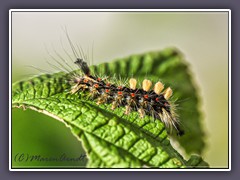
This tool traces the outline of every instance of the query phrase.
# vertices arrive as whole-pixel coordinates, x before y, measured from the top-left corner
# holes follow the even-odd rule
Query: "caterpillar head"
[[[83,59],[77,58],[77,60],[73,63],[77,64],[82,71],[86,76],[90,76],[90,71],[89,67],[85,61]]]

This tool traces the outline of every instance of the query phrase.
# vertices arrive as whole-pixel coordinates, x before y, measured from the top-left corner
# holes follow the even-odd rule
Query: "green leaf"
[[[189,161],[184,160],[182,156],[172,147],[167,133],[162,122],[158,120],[153,121],[148,115],[142,119],[138,118],[137,112],[133,112],[129,115],[124,114],[124,108],[119,108],[113,111],[110,109],[110,105],[106,104],[98,106],[95,102],[87,99],[85,93],[71,94],[69,92],[70,86],[66,80],[66,73],[57,73],[50,75],[42,75],[26,81],[21,81],[14,84],[12,88],[12,107],[18,107],[29,108],[50,116],[64,123],[71,128],[73,133],[82,143],[88,155],[88,167],[118,167],[125,168],[130,167],[134,168],[145,167],[176,168],[208,166],[200,157],[191,157]],[[194,85],[188,67],[181,56],[175,49],[167,49],[163,51],[147,53],[142,55],[134,55],[124,59],[120,59],[110,63],[104,63],[90,68],[96,73],[111,76],[116,75],[124,79],[134,76],[141,82],[145,77],[155,82],[160,79],[166,86],[170,86],[174,92],[174,98],[178,98],[177,104],[179,108],[178,113],[181,121],[185,129],[185,135],[181,137],[173,136],[181,145],[187,153],[201,153],[204,147],[204,134],[200,125],[200,113],[198,109],[198,101],[197,90]]]
[[[171,99],[176,99],[177,113],[183,126],[185,131],[185,135],[181,137],[173,136],[180,144],[185,150],[187,154],[196,153],[201,154],[205,147],[205,143],[204,141],[205,135],[202,129],[201,122],[202,118],[201,113],[199,109],[199,103],[200,99],[198,95],[198,90],[192,78],[192,74],[189,68],[187,63],[184,59],[182,54],[177,50],[173,48],[168,48],[163,51],[159,52],[153,52],[147,53],[140,55],[134,55],[124,59],[118,59],[110,63],[106,63],[99,65],[97,72],[103,74],[110,76],[116,74],[123,78],[128,78],[133,76],[139,79],[140,83],[143,79],[147,78],[155,82],[160,80],[164,83],[166,87],[170,86],[173,90],[173,98]]]

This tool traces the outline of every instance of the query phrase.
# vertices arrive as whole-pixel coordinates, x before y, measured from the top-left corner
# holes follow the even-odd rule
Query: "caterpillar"
[[[160,81],[156,83],[151,90],[152,83],[149,79],[144,79],[142,83],[142,88],[137,88],[137,80],[134,78],[129,78],[129,86],[119,86],[110,81],[108,78],[101,78],[96,75],[92,75],[89,66],[82,58],[78,58],[74,63],[79,67],[82,73],[80,74],[73,73],[70,79],[71,86],[70,93],[74,94],[80,91],[87,91],[90,93],[90,97],[95,100],[97,105],[105,103],[111,104],[111,111],[119,107],[125,107],[125,115],[129,114],[132,111],[136,111],[139,113],[139,117],[142,118],[146,115],[151,115],[155,119],[161,120],[170,131],[174,128],[179,136],[183,136],[184,132],[180,127],[179,121],[169,100],[173,92],[171,88],[169,87],[164,90],[164,85]]]

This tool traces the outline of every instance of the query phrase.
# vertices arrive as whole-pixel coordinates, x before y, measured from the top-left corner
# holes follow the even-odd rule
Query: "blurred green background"
[[[72,40],[82,46],[85,52],[89,52],[90,57],[93,49],[93,63],[96,64],[137,53],[142,53],[147,51],[158,50],[168,47],[176,47],[182,51],[191,68],[202,98],[201,109],[204,115],[202,125],[207,134],[207,147],[202,156],[209,163],[211,167],[218,168],[226,168],[228,164],[228,12],[12,12],[12,82],[29,77],[40,72],[33,68],[26,67],[33,66],[52,73],[58,71],[50,67],[46,61],[50,62],[54,64],[53,60],[47,53],[46,48],[50,53],[54,54],[54,49],[59,53],[64,54],[61,43],[70,54],[71,52],[62,27],[67,27],[70,36]],[[14,157],[19,153],[27,153],[31,155],[37,154],[48,157],[55,157],[65,153],[70,157],[79,157],[84,152],[79,141],[71,134],[70,129],[65,127],[65,125],[51,118],[31,110],[13,109],[12,114],[12,155],[13,159],[12,163],[13,167],[27,167],[32,166],[57,167],[55,166],[81,167],[85,165],[86,160],[77,162],[36,162],[32,163],[24,162],[15,162]],[[72,65],[70,59],[68,64]]]

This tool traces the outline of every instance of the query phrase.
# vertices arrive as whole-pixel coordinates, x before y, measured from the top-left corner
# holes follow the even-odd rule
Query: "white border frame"
[[[231,171],[231,10],[229,9],[10,9],[9,12],[9,171]],[[193,11],[200,12],[228,12],[229,17],[228,20],[229,23],[228,28],[228,96],[228,123],[229,127],[228,132],[228,151],[229,149],[228,156],[228,162],[229,167],[225,169],[221,168],[197,169],[143,169],[145,168],[139,169],[100,169],[102,168],[94,169],[41,169],[36,168],[32,169],[22,168],[14,169],[11,167],[12,161],[12,153],[11,155],[12,145],[11,137],[12,133],[12,125],[11,123],[12,119],[11,115],[12,111],[12,54],[11,56],[12,50],[12,40],[11,36],[12,28],[12,12],[22,12],[24,11],[38,11],[43,12],[47,11],[56,12],[62,11],[63,12],[90,12],[88,11],[95,12],[114,12],[112,11],[119,12],[195,12]]]

